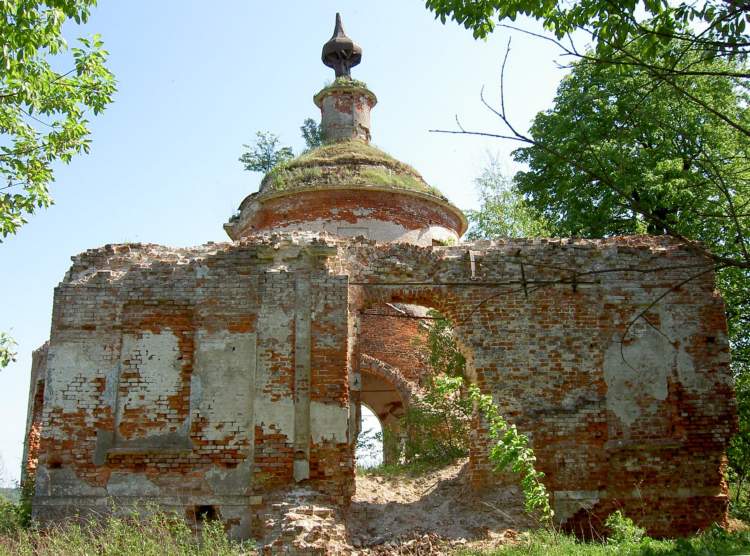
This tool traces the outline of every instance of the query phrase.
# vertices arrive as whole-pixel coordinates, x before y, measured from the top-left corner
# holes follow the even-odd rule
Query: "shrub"
[[[645,529],[639,527],[628,517],[619,510],[606,517],[605,525],[610,532],[609,541],[613,544],[617,544],[638,543],[645,537]]]

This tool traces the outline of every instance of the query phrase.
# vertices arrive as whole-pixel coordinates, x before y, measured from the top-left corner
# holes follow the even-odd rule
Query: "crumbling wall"
[[[309,234],[259,236],[243,242],[177,250],[148,245],[107,246],[79,256],[56,292],[45,382],[34,511],[37,518],[49,519],[89,510],[104,510],[110,497],[127,504],[146,499],[196,515],[198,507],[213,506],[235,535],[244,536],[257,527],[268,494],[302,482],[339,504],[347,504],[353,485],[353,447],[361,385],[359,333],[361,311],[389,303],[409,303],[436,308],[451,319],[467,360],[467,374],[531,440],[559,519],[572,529],[595,526],[618,507],[659,536],[685,534],[726,519],[727,493],[722,474],[725,448],[736,424],[723,303],[714,288],[710,262],[667,238],[636,237],[601,240],[513,240],[438,247],[375,243],[365,240],[317,239]],[[474,486],[488,488],[496,481],[486,457],[488,441],[481,426],[472,439],[471,474]]]
[[[125,505],[148,499],[194,516],[198,507],[212,506],[237,536],[247,536],[266,493],[301,479],[340,504],[352,493],[353,472],[348,430],[347,278],[330,274],[323,262],[329,253],[318,242],[260,241],[254,243],[206,246],[190,250],[173,250],[151,245],[108,246],[80,255],[56,291],[46,379],[34,515],[42,521],[88,511],[106,511],[110,497]]]
[[[529,435],[559,519],[575,530],[598,526],[609,513],[620,507],[656,535],[680,535],[726,520],[727,492],[722,473],[725,448],[736,426],[723,302],[714,289],[710,262],[666,238],[632,237],[601,240],[511,240],[426,249],[413,246],[352,243],[345,249],[352,288],[356,288],[363,307],[390,302],[412,303],[435,307],[451,318],[468,362],[468,373],[484,392],[492,393],[503,414]],[[494,482],[487,457],[486,431],[478,431],[472,446],[472,477],[477,487]]]
[[[21,475],[22,486],[28,479],[32,479],[35,475],[38,462],[42,423],[42,414],[44,402],[44,379],[47,361],[48,343],[45,343],[32,353],[32,364],[30,376],[27,411],[27,419],[25,431]]]

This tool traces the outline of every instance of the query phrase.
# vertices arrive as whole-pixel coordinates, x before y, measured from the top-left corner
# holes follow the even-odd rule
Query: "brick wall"
[[[599,241],[523,240],[438,247],[322,239],[309,234],[257,236],[236,244],[213,244],[184,250],[148,245],[108,246],[79,255],[56,292],[41,414],[35,516],[46,520],[88,510],[104,511],[111,496],[128,504],[144,498],[190,513],[198,505],[214,505],[236,536],[248,536],[253,519],[271,492],[302,482],[345,505],[353,489],[353,436],[358,398],[355,361],[364,345],[379,346],[380,356],[411,367],[406,338],[417,330],[406,318],[390,324],[361,321],[365,338],[358,347],[354,340],[356,314],[389,303],[410,303],[436,308],[454,320],[472,379],[495,398],[503,413],[530,437],[558,516],[574,530],[594,524],[619,507],[656,534],[683,534],[726,519],[727,491],[722,477],[723,453],[736,424],[723,308],[706,261],[665,238],[615,238]],[[488,489],[495,481],[485,458],[487,442],[480,429],[473,437],[471,472],[474,483]],[[33,461],[33,437],[30,433],[28,454]]]
[[[724,450],[736,426],[723,302],[715,291],[709,262],[665,238],[632,237],[595,241],[571,240],[515,240],[429,249],[407,246],[361,244],[348,247],[347,257],[353,262],[350,283],[364,290],[365,306],[393,302],[416,303],[437,308],[452,319],[469,363],[469,372],[483,391],[491,393],[504,414],[530,437],[559,517],[575,530],[595,525],[616,508],[621,508],[656,535],[684,534],[726,520],[727,492],[722,476]],[[494,482],[486,458],[486,436],[477,433],[472,452],[472,475],[477,486]],[[663,293],[669,293],[649,307]]]

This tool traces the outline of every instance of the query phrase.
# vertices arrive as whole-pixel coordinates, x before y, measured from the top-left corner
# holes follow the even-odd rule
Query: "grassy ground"
[[[199,535],[194,534],[184,519],[154,511],[146,515],[126,517],[110,517],[100,520],[81,523],[65,523],[43,531],[32,527],[26,529],[14,513],[14,505],[0,502],[0,556],[215,556],[243,556],[256,553],[252,542],[239,543],[228,539],[220,522],[209,522],[204,525]]]
[[[219,522],[206,522],[197,536],[184,519],[154,511],[128,517],[109,517],[84,523],[67,523],[44,531],[25,527],[18,505],[0,500],[0,556],[206,556],[244,556],[256,553],[254,543],[228,540]],[[691,556],[750,555],[750,526],[736,520],[734,530],[728,531],[716,527],[688,539],[656,540],[644,536],[643,531],[626,518],[614,513],[614,520],[607,523],[614,531],[612,538],[598,542],[582,542],[571,536],[549,531],[533,531],[520,534],[514,542],[499,548],[478,550],[464,550],[454,553],[461,556],[569,556],[631,555],[635,556],[680,555]],[[378,474],[393,475],[425,472],[419,469],[404,470],[403,466],[393,466],[370,471]]]
[[[648,538],[637,540],[621,540],[598,542],[581,542],[573,537],[557,533],[543,532],[534,532],[521,535],[517,543],[500,548],[487,551],[465,551],[457,553],[463,556],[477,555],[490,556],[589,556],[614,555],[651,556],[674,556],[678,555],[693,556],[746,555],[750,554],[750,530],[729,532],[716,528],[686,539],[668,540],[656,540]]]

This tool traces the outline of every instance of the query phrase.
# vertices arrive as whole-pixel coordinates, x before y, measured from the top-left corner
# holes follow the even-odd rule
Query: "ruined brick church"
[[[344,34],[339,23],[322,57],[338,78],[313,97],[321,112],[324,144],[271,171],[224,227],[232,242],[177,249],[150,244],[108,245],[79,254],[55,291],[50,341],[33,354],[24,471],[35,476],[34,517],[42,521],[107,510],[112,499],[121,507],[146,501],[189,515],[218,516],[236,538],[251,536],[256,519],[273,494],[302,484],[339,505],[347,505],[354,490],[355,448],[362,403],[395,428],[427,369],[415,343],[426,307],[448,315],[467,362],[467,378],[494,397],[503,414],[530,437],[559,523],[574,528],[600,520],[619,508],[657,535],[680,535],[726,521],[725,449],[736,425],[723,300],[715,290],[711,262],[670,238],[642,236],[601,239],[507,239],[461,243],[467,218],[412,168],[370,145],[370,114],[376,95],[348,75],[362,50]],[[497,480],[486,457],[489,443],[480,423],[472,435],[469,472],[475,488],[492,489]]]

